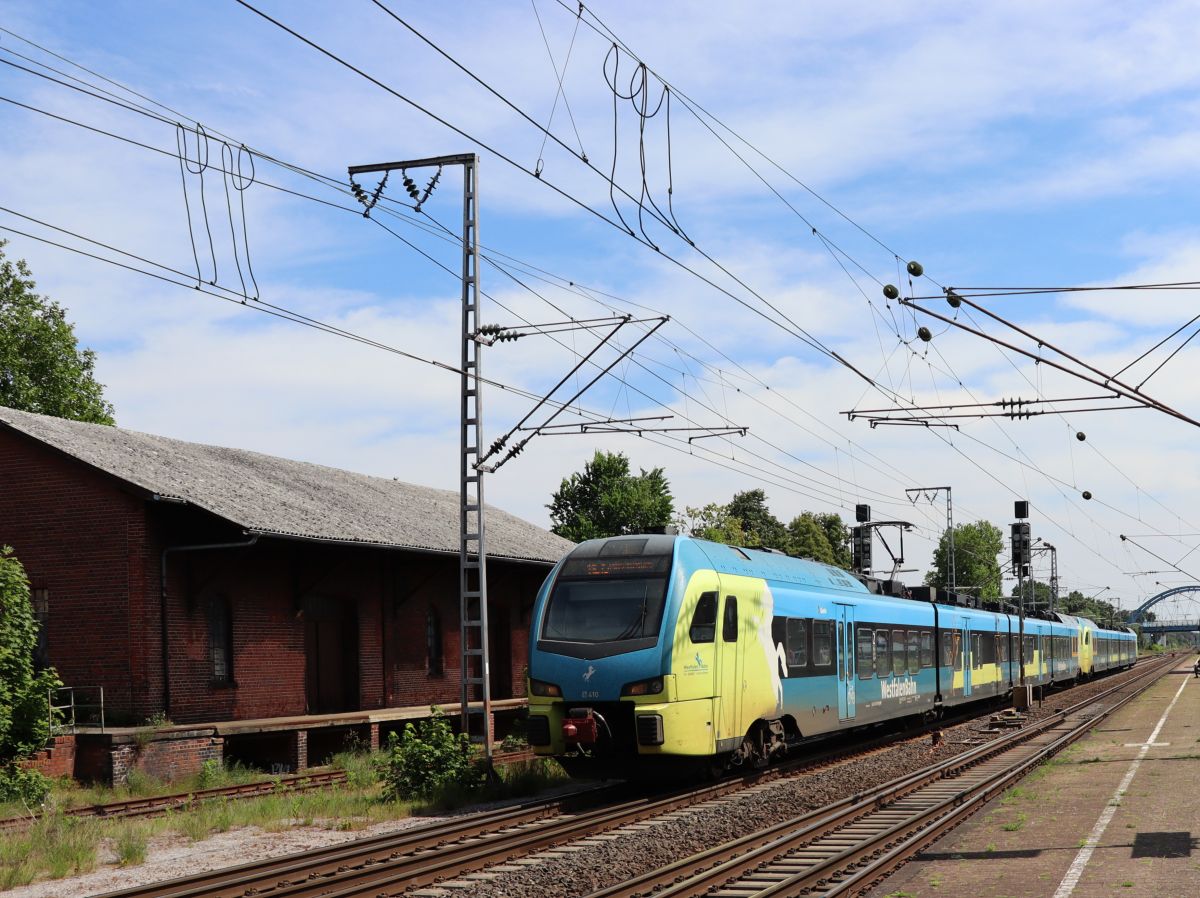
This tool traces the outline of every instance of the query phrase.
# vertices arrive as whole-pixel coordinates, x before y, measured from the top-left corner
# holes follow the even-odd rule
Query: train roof
[[[674,555],[687,561],[692,549],[701,553],[708,566],[719,573],[759,577],[765,579],[868,595],[869,590],[854,576],[841,568],[812,560],[793,557],[777,551],[729,545],[689,536],[668,534],[644,534],[589,540],[581,543],[568,554],[572,559],[589,558],[607,558]]]

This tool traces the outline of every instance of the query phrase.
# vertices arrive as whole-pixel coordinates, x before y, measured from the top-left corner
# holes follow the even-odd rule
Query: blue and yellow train
[[[642,535],[582,542],[558,563],[539,592],[531,621],[528,737],[536,753],[563,758],[571,769],[631,770],[631,764],[690,758],[712,766],[766,763],[802,738],[908,717],[933,715],[960,704],[1006,695],[1020,679],[1018,616],[949,602],[943,592],[913,590],[922,598],[879,595],[842,569],[773,552],[729,546],[683,536]],[[1133,665],[1137,640],[1130,631],[1105,629],[1085,618],[1057,615],[1024,620],[1025,681],[1038,687]]]

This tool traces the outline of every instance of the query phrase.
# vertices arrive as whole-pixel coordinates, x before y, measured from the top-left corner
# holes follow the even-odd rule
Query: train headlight
[[[634,696],[653,695],[661,693],[664,685],[662,677],[656,677],[627,684],[621,689],[621,696]]]
[[[542,681],[530,679],[530,691],[533,695],[543,697],[561,697],[562,693],[561,688],[557,685]]]

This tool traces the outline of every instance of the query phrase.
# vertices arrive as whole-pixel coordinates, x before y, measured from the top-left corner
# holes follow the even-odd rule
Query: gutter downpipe
[[[169,653],[168,591],[167,558],[170,553],[242,548],[254,546],[259,541],[259,534],[255,533],[248,540],[231,542],[172,546],[164,548],[161,553],[160,572],[160,631],[164,713],[169,716],[171,711]]]

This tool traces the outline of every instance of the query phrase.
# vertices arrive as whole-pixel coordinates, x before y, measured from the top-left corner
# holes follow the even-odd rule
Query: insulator
[[[1082,497],[1084,500],[1088,500],[1092,499],[1092,493],[1085,489],[1082,493]]]
[[[917,335],[923,342],[930,342],[933,335],[929,328],[925,326],[918,327]]]
[[[962,302],[961,297],[951,289],[948,289],[946,293],[946,300],[951,307],[955,308],[959,308]]]
[[[502,437],[494,441],[490,449],[489,454],[494,454],[500,451],[504,446],[506,442],[506,438]]]
[[[1086,440],[1086,433],[1080,431],[1075,434],[1077,440],[1081,441],[1081,442]]]
[[[405,176],[402,182],[405,189],[410,191],[415,188],[415,183],[411,177]]]
[[[893,300],[898,298],[900,294],[898,288],[892,284],[888,284],[883,287],[883,295],[888,299]]]
[[[910,275],[914,277],[921,277],[923,274],[923,266],[918,262],[914,260],[907,263],[907,270]]]

